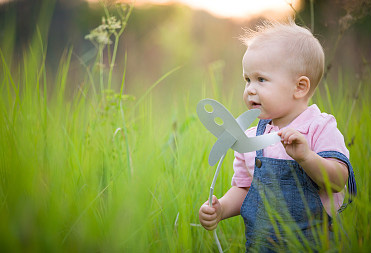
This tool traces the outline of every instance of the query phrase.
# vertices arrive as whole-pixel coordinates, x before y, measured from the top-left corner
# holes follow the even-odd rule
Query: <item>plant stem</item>
[[[103,84],[103,46],[100,45],[99,48],[99,63],[100,79],[100,88],[101,94],[103,97],[104,99],[104,95],[103,93],[104,89]]]
[[[311,32],[314,33],[314,7],[313,0],[310,0],[310,5],[311,21]]]
[[[108,82],[108,89],[111,89],[111,85],[112,79],[113,68],[115,64],[116,57],[118,45],[119,40],[120,36],[117,34],[115,34],[115,37],[114,50],[112,54],[112,58],[111,60],[109,73]]]
[[[114,64],[115,64],[118,46],[119,40],[126,27],[127,22],[131,14],[133,7],[133,5],[130,5],[128,13],[125,16],[123,20],[122,18],[122,22],[121,24],[122,26],[119,32],[117,34],[116,32],[114,33],[115,37],[114,49],[112,54],[112,58],[111,60],[109,73],[108,82],[108,89],[111,89],[112,76]],[[107,16],[108,18],[108,15]]]
[[[131,163],[130,149],[128,139],[127,129],[126,124],[125,118],[124,111],[122,107],[122,103],[120,100],[120,109],[123,122],[124,137],[125,141],[126,150],[127,162],[129,172],[129,176],[130,174],[132,177],[133,171],[133,169]]]

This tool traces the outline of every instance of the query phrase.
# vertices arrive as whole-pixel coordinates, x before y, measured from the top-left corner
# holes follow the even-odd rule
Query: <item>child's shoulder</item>
[[[339,142],[343,143],[344,141],[344,137],[338,128],[336,118],[332,115],[325,112],[320,112],[319,110],[319,113],[312,119],[310,124],[308,128],[308,135],[311,136],[313,141],[324,140],[332,142],[335,144],[339,144]]]
[[[317,153],[324,151],[337,151],[344,154],[348,157],[349,156],[349,152],[346,147],[343,135],[338,128],[336,118],[332,115],[325,112],[321,112],[313,118],[308,129],[308,135],[311,148],[313,150]]]
[[[290,127],[297,130],[301,133],[304,134],[308,134],[316,132],[328,127],[332,128],[337,127],[336,119],[333,115],[323,112],[321,112],[317,105],[315,104],[314,104],[310,106],[292,122],[289,124],[289,128]]]
[[[314,115],[313,114],[313,118],[310,121],[310,125],[309,127],[313,129],[314,128],[337,128],[337,122],[335,117],[331,114],[325,113],[327,112],[321,112],[318,108],[318,113]]]

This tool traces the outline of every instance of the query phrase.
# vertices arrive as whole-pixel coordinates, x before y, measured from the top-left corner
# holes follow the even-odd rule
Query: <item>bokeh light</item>
[[[244,19],[248,19],[258,16],[256,15],[277,19],[284,18],[295,13],[294,9],[297,11],[301,9],[303,4],[301,0],[266,0],[262,1],[250,0],[231,0],[227,1],[223,0],[151,0],[136,0],[134,5],[141,6],[151,4],[164,5],[176,3],[181,3],[192,8],[206,11],[218,17],[225,18]],[[97,2],[100,0],[85,0],[91,2]],[[131,2],[126,0],[121,0],[121,2]]]

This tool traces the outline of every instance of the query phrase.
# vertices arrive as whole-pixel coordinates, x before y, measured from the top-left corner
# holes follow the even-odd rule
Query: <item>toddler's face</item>
[[[248,48],[243,58],[243,73],[246,83],[243,97],[246,104],[249,109],[257,108],[261,110],[260,119],[272,119],[274,124],[282,127],[291,122],[286,122],[290,117],[293,106],[295,106],[295,101],[293,96],[295,88],[295,77],[290,70],[287,61],[285,61],[285,54],[278,45],[273,44],[270,46],[252,46]]]

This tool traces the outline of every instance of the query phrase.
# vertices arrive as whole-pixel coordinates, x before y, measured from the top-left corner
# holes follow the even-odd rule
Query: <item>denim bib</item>
[[[296,161],[279,159],[269,158],[263,156],[263,150],[258,150],[256,153],[254,174],[252,183],[241,208],[240,212],[245,224],[246,246],[246,250],[254,249],[260,252],[268,252],[273,251],[275,245],[281,248],[287,248],[286,232],[285,228],[289,227],[297,236],[300,242],[304,238],[314,244],[315,240],[313,234],[313,230],[322,224],[326,215],[329,222],[331,222],[331,218],[324,209],[318,193],[319,188],[304,171]],[[336,151],[327,151],[318,153],[321,157],[331,157],[339,159],[345,162],[349,167],[348,189],[351,195],[356,195],[356,187],[353,170],[346,156]],[[262,135],[269,120],[260,120],[257,129],[257,135]],[[340,211],[344,209],[346,205],[343,205]],[[284,228],[281,224],[285,224]]]

